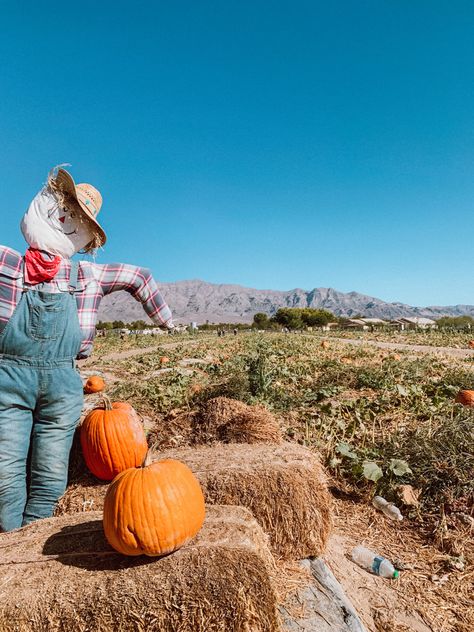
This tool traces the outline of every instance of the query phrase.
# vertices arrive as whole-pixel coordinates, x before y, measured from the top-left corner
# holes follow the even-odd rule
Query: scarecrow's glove
[[[174,331],[175,327],[171,318],[163,323],[163,320],[158,317],[159,318],[155,317],[151,319],[154,321],[155,325],[162,329],[165,329],[169,331]]]

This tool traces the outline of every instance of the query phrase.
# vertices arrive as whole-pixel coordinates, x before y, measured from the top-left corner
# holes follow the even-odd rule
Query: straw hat
[[[53,184],[61,191],[69,195],[76,200],[80,208],[91,222],[94,224],[100,239],[100,246],[104,245],[106,241],[106,235],[103,229],[98,222],[96,218],[102,205],[102,197],[99,191],[94,187],[87,183],[81,183],[76,185],[71,175],[64,169],[60,168],[56,176],[53,180]]]

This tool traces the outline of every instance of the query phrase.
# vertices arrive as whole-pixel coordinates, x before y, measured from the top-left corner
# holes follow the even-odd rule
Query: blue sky
[[[338,2],[261,0],[152,2],[88,1],[58,4],[0,0],[0,150],[1,243],[23,250],[25,246],[18,227],[21,216],[52,165],[68,161],[76,181],[89,181],[101,190],[105,202],[100,217],[110,239],[97,261],[124,261],[149,266],[161,281],[200,278],[208,281],[277,289],[331,287],[419,305],[474,303],[474,214],[474,4],[466,1],[363,0]]]

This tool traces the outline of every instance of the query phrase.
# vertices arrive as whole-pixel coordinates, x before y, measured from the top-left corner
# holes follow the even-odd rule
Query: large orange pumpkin
[[[150,556],[161,556],[175,551],[196,535],[201,528],[205,517],[205,507],[203,494],[199,483],[189,468],[181,462],[171,459],[166,459],[149,464],[148,459],[141,468],[131,468],[118,475],[109,486],[104,502],[103,515],[104,532],[108,541],[113,548],[125,555],[136,556],[144,554]]]
[[[101,376],[94,375],[88,378],[84,387],[84,391],[86,394],[90,394],[102,391],[105,387],[105,383]]]
[[[111,403],[109,398],[104,396],[102,407],[94,408],[85,418],[81,426],[80,436],[82,449],[86,465],[93,474],[102,480],[111,481],[118,474],[129,468],[140,466],[147,453],[147,443],[143,427],[134,409],[126,402]]]
[[[465,406],[467,406],[474,407],[474,390],[461,390],[457,395],[455,399],[455,402],[460,403]]]

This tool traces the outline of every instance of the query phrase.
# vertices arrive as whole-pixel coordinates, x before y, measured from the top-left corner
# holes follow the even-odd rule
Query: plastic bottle
[[[380,496],[375,496],[372,501],[373,506],[377,509],[381,511],[389,518],[393,520],[401,521],[403,520],[403,516],[398,508],[392,503],[390,503]]]
[[[399,574],[398,570],[396,570],[390,561],[362,546],[356,546],[352,552],[352,560],[361,567],[366,569],[379,576],[390,579],[394,579],[398,578]]]

